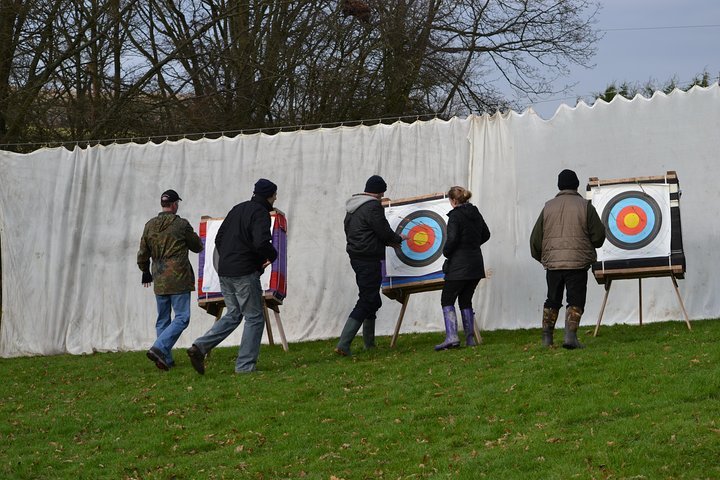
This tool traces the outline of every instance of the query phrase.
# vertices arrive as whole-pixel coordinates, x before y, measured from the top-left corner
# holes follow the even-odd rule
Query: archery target
[[[397,255],[402,262],[412,267],[422,267],[430,265],[441,256],[446,237],[446,223],[437,213],[431,210],[419,210],[410,214],[403,219],[395,230],[397,234],[405,235],[409,238],[402,243]]]
[[[447,199],[421,201],[399,206],[390,206],[385,209],[386,217],[391,227],[396,233],[408,236],[407,240],[402,242],[400,248],[396,249],[386,248],[386,270],[387,276],[421,276],[441,271],[444,259],[442,252],[446,239],[446,231],[447,213],[452,209]]]
[[[603,210],[601,219],[606,227],[606,239],[619,248],[631,250],[639,249],[651,244],[660,231],[662,224],[662,216],[659,205],[652,197],[642,192],[626,192],[619,194],[610,200]]]
[[[219,253],[215,246],[215,240],[219,229],[223,221],[223,218],[214,218],[206,221],[206,241],[204,250],[200,253],[203,254],[205,259],[212,259],[212,261],[205,261],[203,269],[203,293],[217,293],[221,292],[220,281],[217,271],[219,258]],[[270,281],[272,270],[272,266],[267,266],[260,278],[262,290],[268,290],[270,286]],[[270,230],[272,231],[274,225],[275,217],[271,215],[271,225]]]
[[[669,256],[671,248],[670,211],[669,186],[660,184],[611,185],[591,188],[593,204],[598,212],[606,230],[606,242],[598,251],[598,260],[602,261]]]

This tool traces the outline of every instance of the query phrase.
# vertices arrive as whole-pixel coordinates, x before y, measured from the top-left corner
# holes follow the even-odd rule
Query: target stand
[[[670,277],[688,328],[691,331],[690,321],[678,288],[677,279],[684,279],[686,266],[682,243],[679,202],[681,192],[676,172],[668,171],[665,175],[607,180],[600,180],[595,177],[590,178],[587,187],[587,197],[597,209],[606,230],[606,240],[603,246],[597,250],[598,261],[591,266],[596,282],[605,286],[605,293],[594,333],[597,337],[611,287],[615,280],[638,279],[639,323],[643,324],[642,309],[642,279],[652,277]]]
[[[275,345],[274,340],[269,311],[272,311],[278,331],[283,349],[286,353],[289,349],[280,315],[280,307],[283,303],[282,299],[278,298],[271,292],[266,291],[263,295],[263,307],[264,317],[269,345]],[[225,304],[221,295],[219,298],[198,298],[198,306],[203,309],[209,314],[214,316],[216,322],[222,317]]]
[[[388,298],[398,301],[402,305],[395,327],[390,346],[395,347],[411,294],[440,290],[444,287],[444,275],[441,269],[444,259],[442,252],[446,239],[446,214],[452,209],[444,193],[433,194],[395,200],[384,199],[382,203],[390,225],[398,234],[406,235],[407,239],[399,249],[386,249],[386,259],[383,263],[382,293]],[[474,322],[475,337],[480,341],[478,322]]]
[[[284,213],[276,208],[271,213],[271,225],[272,243],[279,255],[274,262],[267,267],[261,278],[261,283],[263,290],[263,311],[269,345],[274,345],[273,332],[270,321],[270,312],[272,310],[284,352],[289,349],[280,315],[280,308],[287,293],[287,220]],[[198,306],[215,317],[215,321],[219,320],[222,316],[225,305],[219,284],[219,278],[217,274],[217,263],[220,255],[215,248],[215,235],[224,218],[218,217],[202,216],[199,228],[200,237],[204,247],[199,256],[198,283]]]
[[[398,301],[401,305],[401,309],[395,327],[390,346],[395,347],[396,343],[410,297],[412,294],[438,290],[442,289],[444,285],[444,278],[438,278],[436,279],[424,280],[409,282],[405,284],[383,287],[381,292],[389,298]],[[474,324],[474,333],[479,344],[481,337],[477,320]]]
[[[671,278],[676,295],[680,306],[683,313],[688,330],[691,330],[691,325],[678,287],[677,278],[683,278],[684,274],[682,267],[677,265],[666,267],[648,267],[631,269],[617,270],[612,272],[592,271],[598,283],[604,283],[605,288],[605,292],[602,304],[593,336],[597,336],[606,305],[612,283],[614,280],[627,279],[638,279],[639,321],[639,325],[643,325],[642,306],[642,278],[667,276]]]

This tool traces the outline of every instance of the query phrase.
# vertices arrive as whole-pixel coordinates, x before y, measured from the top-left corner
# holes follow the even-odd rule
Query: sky
[[[597,43],[597,53],[591,60],[594,68],[573,67],[569,76],[560,80],[556,85],[575,84],[568,92],[556,94],[545,98],[518,100],[523,107],[531,106],[542,118],[550,119],[562,103],[575,107],[577,98],[603,91],[611,83],[618,85],[624,82],[643,85],[651,80],[657,85],[664,85],[673,77],[682,85],[689,83],[696,76],[707,70],[712,80],[717,81],[720,74],[720,0],[601,0],[602,8],[598,14],[596,27],[604,32],[604,37]]]

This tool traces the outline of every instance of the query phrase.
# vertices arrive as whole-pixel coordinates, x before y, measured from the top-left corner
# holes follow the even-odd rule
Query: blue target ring
[[[399,234],[409,236],[408,240],[402,242],[400,249],[396,250],[398,258],[407,265],[415,267],[421,267],[430,265],[440,257],[446,240],[446,223],[439,214],[428,210],[419,210],[408,215],[399,223],[395,231]]]
[[[650,195],[639,191],[627,191],[617,195],[610,200],[603,210],[602,221],[606,228],[606,239],[617,247],[628,250],[636,250],[644,247],[653,242],[657,236],[662,225],[662,215],[659,205]]]

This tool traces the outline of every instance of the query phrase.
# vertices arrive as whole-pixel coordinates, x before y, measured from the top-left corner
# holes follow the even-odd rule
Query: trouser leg
[[[239,277],[220,277],[221,289],[226,309],[226,312],[220,320],[216,321],[210,329],[203,335],[195,340],[193,343],[200,351],[203,355],[207,355],[211,349],[215,347],[231,334],[240,324],[243,318],[242,312],[238,300],[234,284],[232,280]]]
[[[264,313],[263,309],[262,288],[260,282],[260,275],[256,274],[252,274],[241,278],[243,282],[239,287],[238,298],[241,310],[246,321],[236,363],[235,369],[236,373],[251,372],[255,370],[259,356],[261,341],[265,325]]]
[[[336,352],[349,356],[351,343],[362,325],[363,328],[363,339],[366,348],[371,348],[375,346],[375,325],[376,313],[382,305],[380,294],[380,287],[382,279],[381,262],[376,260],[360,260],[351,258],[350,262],[354,272],[358,289],[358,299],[351,313],[346,321],[337,345]]]
[[[171,322],[171,295],[156,295],[157,314],[155,327],[156,329],[156,338],[160,336],[165,329]]]
[[[171,367],[174,363],[172,353],[172,349],[179,337],[189,324],[190,316],[190,292],[187,292],[179,294],[169,295],[174,317],[170,324],[162,331],[155,342],[154,346],[160,350],[165,356],[166,363]]]

